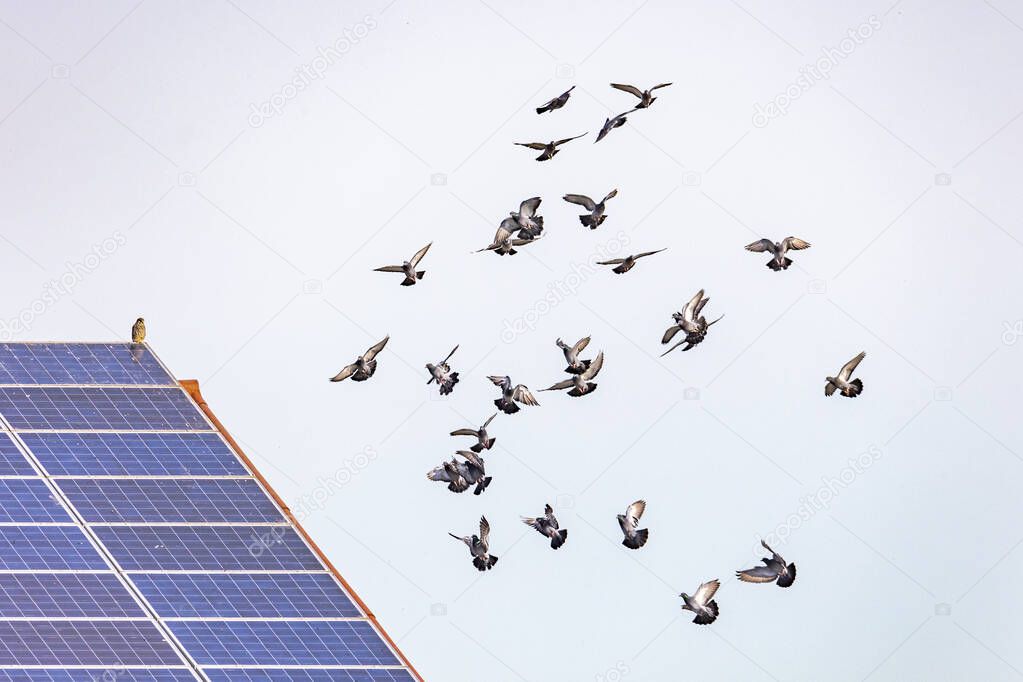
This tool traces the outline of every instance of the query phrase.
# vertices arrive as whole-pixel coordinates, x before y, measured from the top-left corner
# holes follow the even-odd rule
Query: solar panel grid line
[[[71,385],[109,385],[121,383],[128,385],[173,385],[174,381],[170,373],[155,356],[146,344],[74,343],[2,343],[0,347],[0,385],[52,385],[64,383]]]
[[[6,521],[0,522],[0,527],[36,526],[43,527],[66,526],[77,526],[78,524],[71,520],[64,522],[44,522],[22,521]]]
[[[127,575],[186,575],[200,573],[206,575],[332,575],[328,570],[322,569],[305,570],[301,569],[294,570],[286,569],[208,569],[204,570],[174,569],[128,569],[121,572]]]

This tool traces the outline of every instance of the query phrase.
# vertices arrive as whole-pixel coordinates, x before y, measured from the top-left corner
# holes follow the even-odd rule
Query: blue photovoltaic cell
[[[122,476],[151,475],[182,476],[203,476],[248,475],[244,467],[217,433],[25,433],[20,436],[50,475],[91,476],[113,475]]]
[[[0,412],[15,429],[73,430],[211,430],[210,426],[180,388],[3,387],[0,391]]]
[[[400,665],[386,644],[366,621],[324,621],[314,622],[292,621],[171,621],[169,626],[181,643],[201,665],[248,665],[256,667],[270,665]]]
[[[109,668],[77,669],[31,669],[27,670],[7,669],[0,669],[0,682],[195,682],[196,678],[188,669],[128,669],[111,667]]]
[[[86,665],[97,666],[118,665],[179,665],[181,660],[152,622],[144,621],[0,621],[0,665]]]
[[[125,343],[120,344],[4,343],[0,345],[0,384],[115,384],[174,385],[174,381],[159,364],[151,352],[144,345]]]
[[[178,479],[150,480],[106,479],[61,479],[58,484],[76,510],[90,523],[140,522],[229,522],[240,523],[283,522],[284,518],[272,501],[254,480]]]
[[[363,616],[330,574],[221,575],[199,574],[132,574],[132,580],[156,611],[164,618],[287,618],[358,617]]]
[[[295,531],[286,526],[231,526],[227,527],[175,526],[151,527],[123,526],[109,527],[98,526],[93,529],[124,570],[243,570],[323,570],[322,566]]]
[[[0,574],[0,618],[89,617],[93,618],[146,617],[142,609],[133,599],[122,583],[112,574],[33,573],[29,574]]]
[[[206,668],[205,672],[212,682],[415,682],[415,678],[406,669],[255,669],[251,668],[229,669]]]
[[[0,570],[70,570],[109,569],[98,552],[90,543],[80,528],[71,526],[2,526],[0,530]]]
[[[37,475],[26,457],[23,455],[9,435],[0,432],[0,475],[26,475],[30,476]]]
[[[42,479],[0,479],[0,522],[16,523],[35,522],[61,522],[72,523],[73,520],[69,513],[58,501]]]

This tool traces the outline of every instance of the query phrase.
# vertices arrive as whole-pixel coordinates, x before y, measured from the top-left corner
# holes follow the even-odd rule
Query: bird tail
[[[785,270],[786,269],[791,265],[793,261],[790,259],[786,257],[787,258],[783,258],[781,265],[781,269]]]
[[[448,377],[440,386],[440,394],[445,395],[450,394],[453,390],[454,385],[459,382],[459,376],[458,372],[451,372]]]
[[[496,407],[507,414],[514,414],[520,410],[519,406],[512,401],[502,397],[493,401]]]
[[[415,284],[417,280],[415,278],[407,277],[401,282],[401,286],[410,286]]]
[[[581,224],[592,229],[597,229],[593,219],[591,215],[587,214],[585,215],[579,215],[579,217]]]
[[[612,269],[613,272],[617,274],[622,274],[626,272],[627,270],[623,264],[616,267]]]
[[[575,366],[571,366],[566,367],[565,372],[572,374],[581,374],[585,372],[589,367],[592,361],[588,360],[583,360],[578,362]]]
[[[557,532],[551,539],[551,548],[555,550],[559,549],[563,545],[567,539],[568,531],[567,529],[562,529]]]
[[[790,563],[787,568],[787,574],[779,577],[776,583],[779,587],[786,588],[792,585],[796,577],[796,567],[794,563]]]
[[[713,623],[717,618],[719,614],[719,609],[716,601],[713,600],[707,603],[707,607],[710,612],[710,615],[701,613],[696,616],[693,621],[694,623],[703,625]]]
[[[631,549],[637,549],[643,546],[647,543],[649,533],[648,529],[641,529],[636,532],[634,536],[626,537],[623,541],[623,545]]]
[[[498,557],[490,555],[486,561],[480,557],[473,557],[473,565],[481,572],[491,569],[498,562]]]
[[[776,272],[781,270],[782,267],[776,260],[772,259],[765,264],[766,266]]]
[[[851,386],[846,390],[842,393],[848,397],[855,397],[861,394],[863,390],[863,385],[862,381],[858,377],[849,382]]]
[[[550,110],[549,107],[540,107],[536,108],[536,114],[541,114],[546,112]]]
[[[479,495],[483,493],[489,485],[492,479],[493,478],[488,476],[478,481],[476,487],[474,491],[474,495]]]
[[[568,395],[575,397],[579,397],[591,393],[596,390],[598,384],[592,382],[588,382],[585,386],[585,390],[580,391],[578,388],[574,387],[569,391],[568,390]]]

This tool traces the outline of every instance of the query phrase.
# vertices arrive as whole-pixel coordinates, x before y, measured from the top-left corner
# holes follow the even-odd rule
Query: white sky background
[[[3,320],[13,319],[107,238],[124,241],[91,269],[75,269],[73,290],[38,305],[14,340],[124,340],[136,315],[146,316],[153,347],[179,377],[200,379],[207,400],[280,493],[297,509],[368,446],[376,458],[307,513],[304,524],[428,680],[668,680],[1013,680],[1023,671],[1018,613],[1023,436],[1017,426],[1023,328],[1019,165],[1023,144],[1023,3],[1000,0],[841,2],[708,2],[495,3],[406,0],[349,3],[129,2],[4,4],[0,7]],[[446,433],[487,418],[496,392],[484,376],[500,373],[538,389],[561,379],[564,362],[553,341],[588,335],[607,358],[597,393],[582,399],[543,392],[540,406],[494,420],[498,447],[486,456],[494,482],[482,497],[452,495],[423,475],[465,442]],[[625,276],[591,272],[526,332],[506,343],[505,322],[531,315],[546,292],[621,232],[633,251],[669,247]],[[533,194],[544,197],[545,238],[512,259],[479,253],[507,212]],[[751,116],[873,14],[881,26],[763,128]],[[726,315],[697,350],[657,359],[670,314],[702,286],[711,298],[707,316]],[[373,29],[259,127],[250,126],[251,105],[269,100],[326,46],[372,22]],[[777,548],[800,568],[793,588],[739,584],[730,576],[761,557],[758,539],[783,528],[788,537]],[[609,81],[675,84],[596,147],[591,142],[604,117],[632,105]],[[480,577],[447,532],[469,533],[483,512],[491,521],[496,570]],[[790,235],[813,243],[778,275],[741,247],[755,238]],[[720,620],[707,629],[691,625],[676,594],[721,577]],[[370,383],[330,385],[327,378],[388,332],[393,336]],[[649,546],[635,553],[622,548],[615,515],[640,496],[648,501]],[[862,349],[863,397],[823,397],[823,379]],[[584,230],[562,193],[600,195],[619,188],[599,231]],[[462,383],[441,401],[422,368],[457,344]],[[426,279],[413,289],[371,268],[400,261],[431,240]],[[539,512],[554,502],[570,540],[558,553],[517,518]],[[591,132],[543,165],[512,141],[544,140]],[[803,501],[845,474],[825,508],[795,520]],[[566,108],[538,118],[532,108],[575,84]],[[873,449],[877,459],[850,477],[847,461]]]

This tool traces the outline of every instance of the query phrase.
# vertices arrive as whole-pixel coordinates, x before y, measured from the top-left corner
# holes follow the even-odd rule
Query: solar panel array
[[[340,581],[317,556],[262,484],[145,344],[30,344],[0,343],[0,682],[174,682],[197,679],[218,682],[413,682],[418,679]]]

